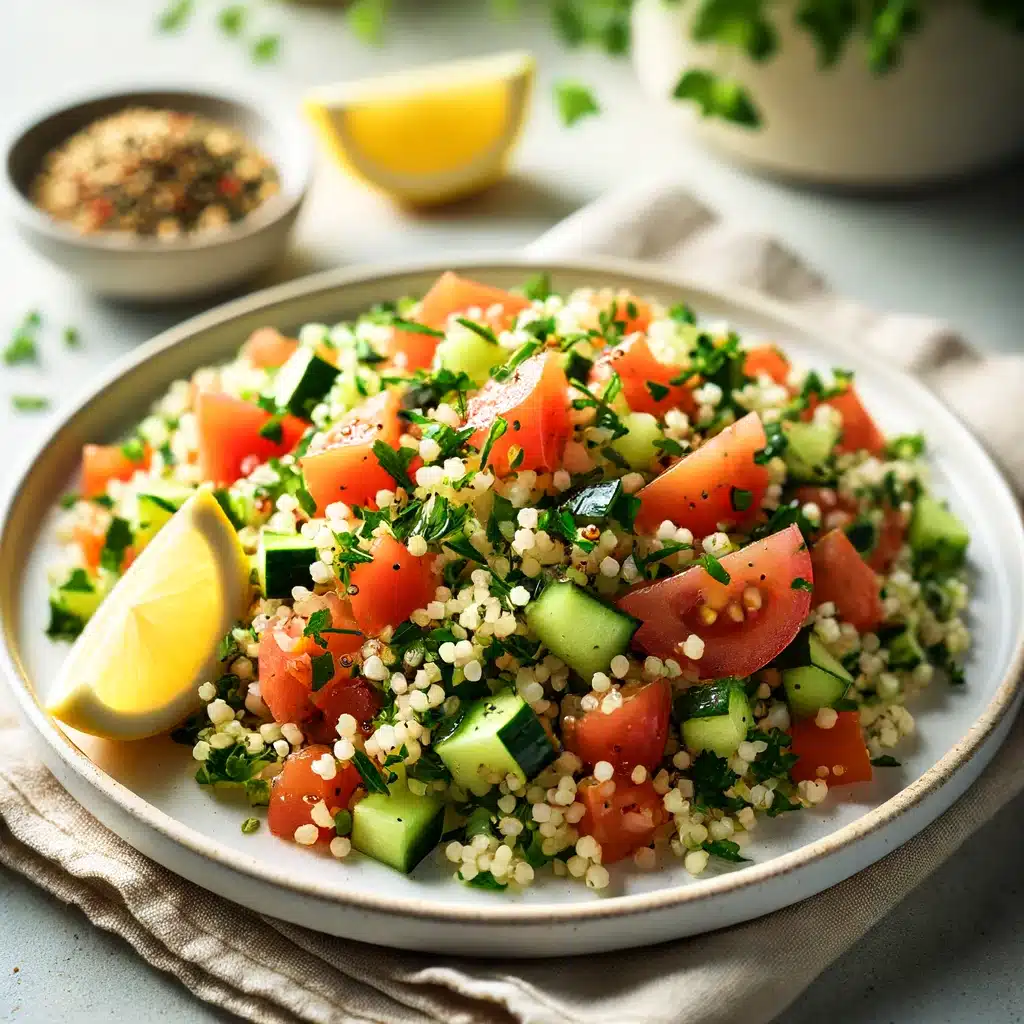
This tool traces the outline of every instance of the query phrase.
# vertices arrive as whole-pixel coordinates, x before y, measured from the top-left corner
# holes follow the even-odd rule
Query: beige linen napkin
[[[698,938],[641,950],[553,962],[480,961],[393,952],[320,935],[286,923],[263,919],[181,880],[134,851],[80,808],[35,759],[5,706],[10,697],[0,686],[0,862],[84,911],[95,924],[123,936],[148,962],[180,979],[196,995],[256,1022],[334,1024],[475,1024],[487,1021],[521,1021],[525,1024],[720,1024],[740,1020],[753,1024],[770,1020],[1024,786],[1024,725],[1018,723],[1002,751],[965,798],[925,832],[869,869],[820,895],[763,919]],[[676,186],[656,183],[604,198],[552,230],[532,248],[536,256],[610,254],[662,261],[693,277],[759,289],[798,308],[836,339],[856,339],[919,374],[963,416],[1001,459],[1018,488],[1024,487],[1024,454],[1003,411],[1024,405],[1024,360],[982,357],[942,325],[923,318],[877,315],[830,293],[817,277],[775,242],[721,221]]]

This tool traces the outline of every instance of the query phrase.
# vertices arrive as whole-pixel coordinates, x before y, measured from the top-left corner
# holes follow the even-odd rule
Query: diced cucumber
[[[753,716],[743,683],[734,679],[724,679],[705,684],[699,684],[686,691],[680,702],[682,712],[687,715],[682,724],[682,735],[687,748],[695,752],[708,750],[722,757],[729,757],[735,753],[753,723]]]
[[[439,797],[429,794],[421,796],[411,793],[402,781],[391,784],[389,795],[373,793],[356,803],[352,813],[351,842],[357,850],[404,873],[410,873],[428,853],[435,848],[441,838],[444,820],[444,803]]]
[[[923,567],[934,571],[947,571],[956,569],[962,564],[969,541],[969,534],[965,525],[944,503],[933,497],[922,495],[916,501],[908,533],[908,538],[917,563]]]
[[[260,589],[265,598],[290,598],[294,586],[309,586],[311,582],[310,565],[319,558],[313,542],[298,534],[284,534],[263,530],[261,534],[256,557],[256,566]]]
[[[133,524],[134,542],[138,549],[145,547],[174,514],[195,492],[190,488],[169,484],[154,482],[147,485],[146,491],[138,493],[136,500],[136,518]]]
[[[817,422],[786,422],[782,427],[788,442],[783,457],[790,474],[798,481],[821,483],[834,479],[835,475],[831,460],[832,453],[840,436],[840,431],[837,427]]]
[[[571,512],[577,525],[603,525],[611,517],[612,509],[622,493],[622,487],[620,479],[611,479],[587,486],[573,495],[563,506]]]
[[[909,623],[901,628],[895,629],[889,637],[879,636],[883,644],[887,648],[889,653],[888,666],[893,669],[906,670],[911,670],[925,660],[925,655],[917,636],[916,623]]]
[[[786,653],[790,659],[801,662],[783,670],[782,677],[787,700],[790,710],[796,717],[812,717],[821,707],[830,707],[843,698],[853,680],[852,676],[811,631],[805,630]]]
[[[659,454],[659,450],[655,446],[656,441],[663,439],[664,435],[655,417],[649,413],[631,412],[621,417],[622,425],[627,428],[627,433],[611,442],[610,447],[621,455],[633,470],[647,469]]]
[[[526,616],[529,627],[549,650],[572,668],[589,684],[594,673],[607,671],[613,657],[625,653],[640,624],[638,620],[605,603],[588,591],[570,582],[555,582],[548,585],[535,600],[527,606]]]
[[[449,370],[455,373],[464,372],[478,385],[484,383],[489,377],[491,368],[505,361],[508,354],[505,350],[470,330],[457,324],[444,339],[440,340],[435,351],[435,367]]]
[[[214,497],[236,530],[251,524],[255,514],[254,502],[250,497],[240,494],[227,488],[216,488],[213,493]]]
[[[455,730],[448,736],[435,744],[434,750],[448,768],[456,784],[472,792],[484,793],[491,784],[490,778],[502,779],[511,773],[524,782],[535,775],[557,755],[552,741],[535,713],[517,693],[509,689],[473,702]]]
[[[279,369],[273,383],[272,397],[277,407],[294,415],[308,419],[313,408],[326,397],[339,373],[339,368],[317,355],[311,347],[300,346]]]
[[[82,568],[73,569],[62,583],[51,588],[49,599],[51,610],[51,632],[67,635],[78,632],[93,615],[116,581],[116,576],[101,569],[96,577],[92,577]]]

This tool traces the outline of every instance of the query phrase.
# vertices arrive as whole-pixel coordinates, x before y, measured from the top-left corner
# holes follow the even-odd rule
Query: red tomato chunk
[[[268,459],[286,454],[294,448],[306,430],[307,423],[291,415],[284,416],[280,423],[282,440],[276,441],[259,433],[272,419],[272,415],[254,404],[224,393],[204,391],[196,395],[196,409],[200,469],[204,478],[218,485],[230,485]]]
[[[697,672],[702,679],[749,675],[765,666],[793,640],[810,611],[811,593],[792,584],[797,580],[813,581],[812,562],[799,529],[794,525],[763,540],[756,541],[720,559],[720,566],[731,576],[728,585],[715,580],[699,565],[666,579],[638,587],[619,599],[619,608],[643,622],[632,641],[640,650],[664,659],[674,658],[681,666]],[[697,635],[705,645],[700,659],[688,659],[682,651],[689,635]]]
[[[884,611],[880,595],[880,583],[875,571],[865,563],[850,540],[841,529],[833,529],[814,544],[811,556],[814,569],[814,602],[816,606],[828,602],[835,603],[839,618],[852,624],[861,632],[873,631],[884,619]]]
[[[316,503],[320,515],[333,502],[376,507],[375,496],[380,490],[392,490],[397,486],[394,480],[380,464],[373,450],[373,443],[379,440],[393,448],[397,447],[402,430],[398,415],[401,405],[400,395],[391,389],[371,398],[345,416],[315,448],[311,448],[299,461],[308,491]]]
[[[792,751],[799,759],[792,768],[792,777],[797,781],[824,779],[830,787],[872,780],[872,767],[860,725],[858,713],[854,711],[838,712],[838,719],[831,729],[821,729],[813,718],[798,720],[791,727]]]
[[[586,811],[578,826],[581,835],[591,835],[601,846],[603,864],[613,863],[652,843],[657,829],[669,819],[662,800],[649,780],[635,785],[627,779],[617,778],[607,783],[588,778],[580,784],[578,792]]]
[[[407,619],[414,610],[424,607],[433,599],[438,580],[433,569],[434,556],[415,556],[401,543],[388,534],[377,539],[371,550],[374,561],[355,565],[350,574],[350,598],[353,614],[360,629],[369,636],[377,636],[388,626],[395,627]]]
[[[525,297],[463,278],[449,271],[442,274],[423,298],[417,318],[418,322],[436,330],[445,330],[450,315],[467,314],[471,310],[480,310],[480,320],[496,332],[508,329],[518,313],[531,305]],[[439,340],[436,336],[412,331],[394,330],[387,346],[387,354],[398,369],[412,370],[430,367]]]
[[[690,529],[696,538],[717,532],[720,523],[735,527],[748,525],[756,518],[769,481],[768,470],[754,461],[754,454],[765,447],[766,437],[760,418],[752,412],[724,430],[675,464],[638,492],[641,506],[636,522],[641,531],[654,532],[665,519]]]
[[[273,835],[293,840],[296,829],[303,825],[312,824],[311,811],[318,802],[323,801],[332,815],[338,810],[347,808],[362,779],[353,764],[339,765],[334,779],[325,780],[312,771],[312,764],[324,754],[331,754],[330,748],[323,745],[311,745],[288,757],[281,772],[273,782],[268,810],[268,825]],[[319,842],[329,842],[335,833],[335,829],[318,826]]]
[[[608,761],[616,771],[628,775],[635,766],[641,765],[650,771],[657,767],[663,757],[670,722],[671,698],[668,686],[662,681],[650,683],[632,683],[622,688],[623,704],[608,715],[599,708],[585,713],[579,718],[567,716],[562,719],[563,741],[566,747],[591,767],[600,761]]]
[[[648,413],[662,418],[668,410],[679,408],[688,415],[697,408],[691,391],[697,381],[675,386],[670,382],[683,372],[681,367],[662,363],[654,357],[646,340],[639,336],[634,336],[607,351],[595,364],[590,381],[598,387],[608,380],[613,372],[618,373],[622,383],[623,395],[631,411]],[[668,389],[663,396],[659,389]]]
[[[469,401],[466,424],[475,431],[469,442],[481,449],[484,445],[490,428],[499,416],[507,422],[506,432],[493,443],[488,462],[499,477],[515,470],[553,471],[560,467],[566,444],[571,433],[567,380],[556,355],[542,353],[525,360],[505,382],[491,380]]]

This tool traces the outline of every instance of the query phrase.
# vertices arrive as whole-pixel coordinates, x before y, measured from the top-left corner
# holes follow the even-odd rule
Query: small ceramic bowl
[[[8,147],[5,163],[6,185],[18,232],[33,248],[95,292],[111,298],[141,302],[183,300],[223,290],[247,280],[281,257],[309,185],[313,161],[310,141],[299,119],[270,118],[258,106],[230,98],[186,90],[169,89],[108,94],[56,110],[32,122]],[[225,229],[167,240],[98,233],[85,235],[43,213],[30,199],[31,186],[47,154],[87,124],[131,106],[147,106],[199,114],[239,130],[276,165],[282,190],[243,219]]]

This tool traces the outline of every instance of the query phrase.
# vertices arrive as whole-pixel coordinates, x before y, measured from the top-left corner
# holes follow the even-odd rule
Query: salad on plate
[[[252,807],[242,831],[268,827],[276,837],[345,858],[355,851],[408,873],[436,849],[462,883],[495,890],[524,888],[544,870],[605,890],[614,861],[645,871],[675,855],[691,874],[746,859],[744,849],[761,816],[808,812],[835,789],[869,781],[916,726],[907,703],[937,675],[960,685],[967,646],[966,527],[929,488],[923,436],[884,436],[844,370],[824,376],[793,364],[775,344],[743,341],[725,325],[700,322],[694,310],[595,287],[557,295],[542,274],[512,293],[446,272],[424,296],[376,306],[349,323],[305,325],[294,339],[269,326],[252,334],[232,361],[176,382],[121,444],[85,446],[80,493],[66,497],[58,528],[64,556],[52,568],[50,634],[75,639],[49,707],[67,725],[110,738],[142,740],[166,731],[192,749],[196,782],[214,794],[243,793]]]

